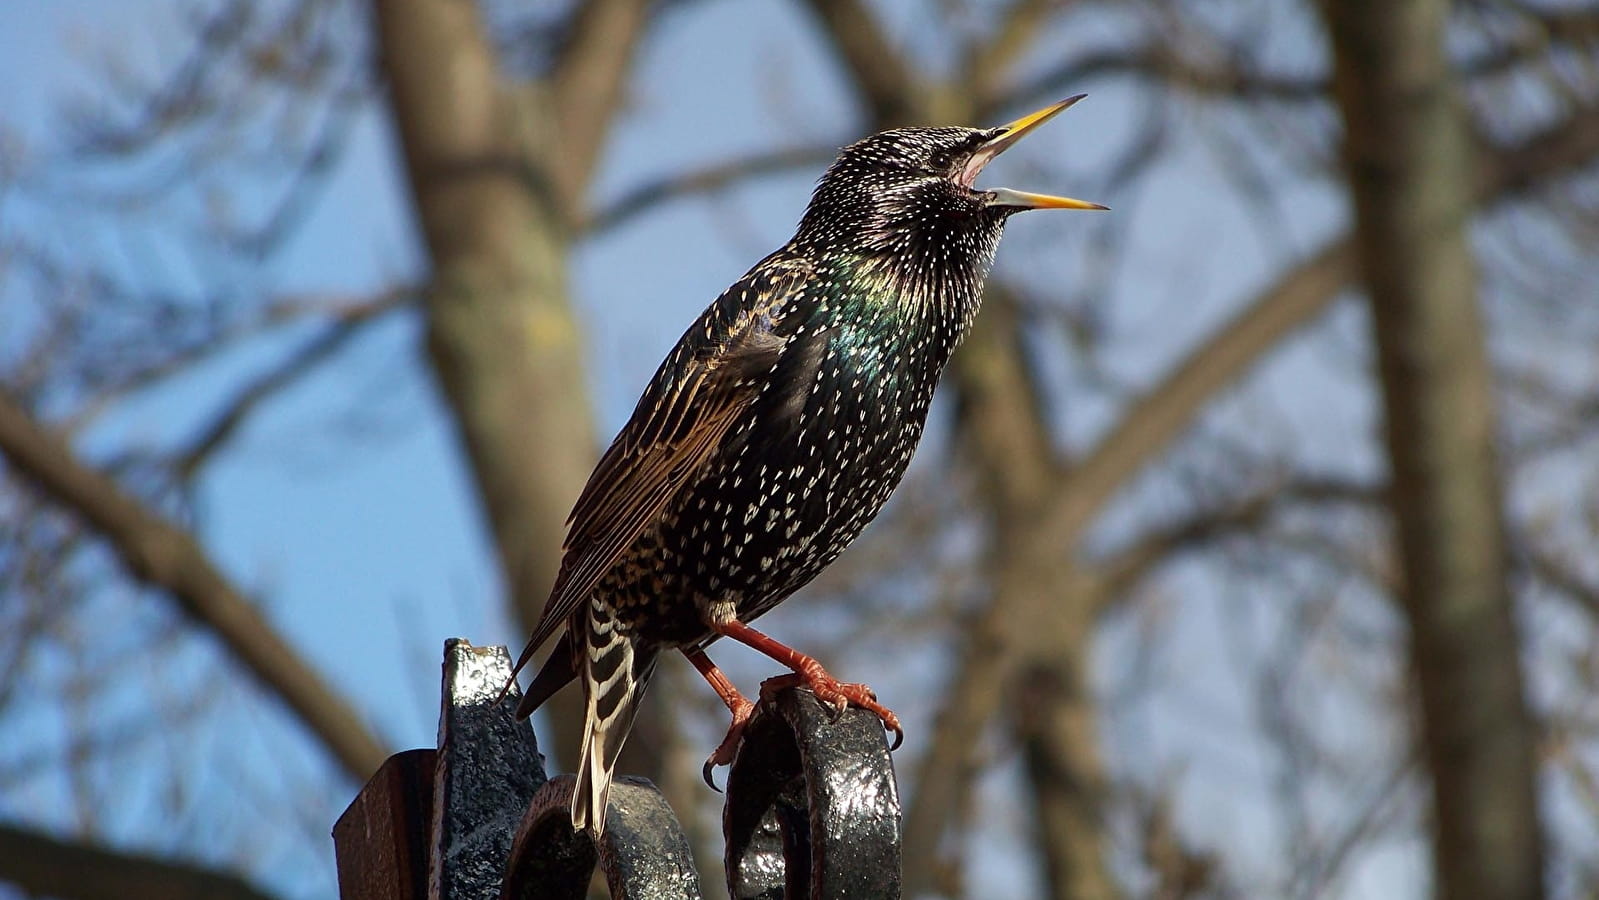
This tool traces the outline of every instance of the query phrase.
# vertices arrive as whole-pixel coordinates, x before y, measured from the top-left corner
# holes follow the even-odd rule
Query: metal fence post
[[[506,647],[478,647],[454,638],[446,643],[433,813],[433,853],[430,868],[430,900],[491,900],[497,896],[517,821],[547,777],[531,723],[514,719],[519,692],[513,691],[495,703],[510,676],[511,664]]]
[[[495,702],[511,671],[505,647],[479,648],[459,639],[446,642],[438,749],[405,751],[390,758],[333,827],[342,900],[582,900],[598,863],[615,900],[701,900],[688,838],[658,790],[645,779],[620,777],[612,787],[606,833],[600,847],[570,826],[571,775],[548,779],[529,723],[514,720],[518,690]],[[724,823],[728,885],[735,900],[898,900],[901,880],[899,799],[884,734],[876,717],[862,710],[825,708],[807,691],[789,688],[763,699],[749,725],[728,778]]]

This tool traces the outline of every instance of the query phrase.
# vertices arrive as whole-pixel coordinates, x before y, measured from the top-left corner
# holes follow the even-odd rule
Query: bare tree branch
[[[1158,81],[1165,85],[1202,95],[1230,98],[1239,97],[1298,102],[1326,100],[1328,88],[1326,77],[1263,72],[1246,69],[1234,62],[1198,62],[1183,57],[1178,47],[1164,43],[1153,43],[1146,46],[1131,48],[1108,48],[1073,57],[1006,92],[1003,97],[987,98],[993,106],[1030,103],[1046,96],[1054,96],[1063,90],[1072,90],[1094,78],[1110,76],[1127,76]]]
[[[118,372],[115,382],[103,380],[93,383],[95,393],[69,415],[57,422],[55,427],[64,434],[74,434],[94,421],[121,400],[138,392],[152,389],[166,379],[176,377],[207,360],[214,360],[246,339],[261,335],[276,327],[290,324],[307,317],[326,317],[337,321],[352,317],[365,320],[370,298],[292,295],[263,303],[247,317],[238,321],[217,323],[163,351],[159,357]],[[56,348],[47,340],[38,350],[44,356]],[[28,386],[24,383],[17,392],[26,395]],[[72,324],[71,319],[63,323],[63,328]]]
[[[1352,281],[1354,256],[1349,238],[1334,239],[1278,279],[1142,398],[1095,448],[1078,463],[1052,499],[1044,531],[1058,547],[1068,547],[1115,492],[1183,430],[1206,401],[1256,362],[1284,336],[1316,317]],[[1485,161],[1478,201],[1486,206],[1502,202],[1538,184],[1547,184],[1599,159],[1599,115],[1578,113]]]
[[[1406,781],[1415,775],[1418,761],[1414,752],[1407,752],[1401,762],[1393,767],[1365,796],[1356,813],[1327,844],[1315,864],[1293,874],[1293,886],[1287,894],[1294,897],[1313,897],[1324,896],[1364,842],[1396,814],[1396,797],[1401,796]]]
[[[1480,142],[1476,152],[1479,202],[1494,202],[1536,190],[1580,169],[1594,166],[1599,155],[1599,106],[1572,108],[1562,120],[1519,142],[1509,145]]]
[[[261,891],[239,877],[190,865],[48,836],[15,826],[0,825],[0,879],[32,894],[73,900],[276,900],[272,895]]]
[[[1024,314],[1017,294],[1002,284],[992,284],[984,297],[984,308],[952,366],[952,377],[958,391],[958,421],[962,443],[972,454],[971,462],[978,473],[982,501],[995,508],[996,526],[1004,531],[1006,522],[1020,521],[1050,490],[1059,477],[1042,389],[1028,362],[1028,354],[1023,341]]]
[[[1382,487],[1339,481],[1300,478],[1288,483],[1273,486],[1219,507],[1202,509],[1178,521],[1164,524],[1134,539],[1126,547],[1095,563],[1104,585],[1102,600],[1114,604],[1156,566],[1171,560],[1181,551],[1233,535],[1255,531],[1261,523],[1285,510],[1310,504],[1354,504],[1364,506],[1378,502],[1382,497]]]
[[[1325,73],[1294,73],[1266,71],[1235,55],[1220,54],[1201,59],[1185,54],[1183,41],[1160,40],[1133,47],[1110,47],[1069,58],[1007,91],[998,81],[992,81],[993,91],[980,97],[984,113],[1001,106],[1020,105],[1056,96],[1063,90],[1074,90],[1094,77],[1122,76],[1153,81],[1202,96],[1221,99],[1251,99],[1290,103],[1311,103],[1329,100],[1332,83]],[[1525,39],[1507,42],[1459,63],[1460,72],[1470,79],[1498,76],[1545,54],[1551,42],[1579,48],[1591,46],[1599,33],[1599,12],[1590,8],[1558,11],[1538,11],[1529,15],[1530,31]]]
[[[78,153],[125,154],[140,151],[156,140],[169,135],[174,125],[191,121],[209,109],[209,105],[199,101],[204,95],[200,89],[214,76],[216,67],[247,35],[255,7],[244,0],[230,0],[195,23],[195,39],[192,49],[174,68],[165,82],[147,93],[134,116],[111,117],[102,110],[75,110],[68,119],[77,130],[77,148]]]
[[[363,726],[355,710],[310,667],[212,563],[191,536],[133,499],[110,479],[80,462],[70,447],[40,427],[10,395],[0,391],[0,450],[19,473],[33,480],[39,488],[89,524],[109,543],[136,579],[168,592],[192,621],[216,634],[267,689],[282,699],[355,780],[363,780],[380,766],[389,751]]]
[[[1001,16],[999,26],[991,37],[966,48],[962,79],[976,97],[992,97],[1005,77],[1041,32],[1049,17],[1061,4],[1056,0],[1014,0]]]
[[[1015,657],[1017,623],[1062,615],[1066,597],[1099,596],[1067,563],[1083,531],[1115,493],[1184,431],[1206,402],[1250,368],[1285,336],[1323,312],[1353,278],[1354,250],[1348,237],[1330,241],[1267,288],[1143,397],[1045,499],[1035,519],[1017,524],[1015,538],[996,538],[994,600],[967,629],[931,748],[917,771],[918,792],[906,816],[907,849],[935,852],[945,823],[953,820],[961,785],[975,768],[971,735],[981,733],[999,705],[1000,684],[1010,670],[1003,660]],[[1559,123],[1498,156],[1483,183],[1493,188],[1479,199],[1485,204],[1501,202],[1536,183],[1547,183],[1599,158],[1599,135],[1586,115]],[[1058,633],[1064,642],[1077,628],[1030,628],[1035,637]],[[1055,649],[1055,657],[1070,656],[1070,650]]]
[[[918,96],[922,92],[921,79],[899,52],[894,48],[873,14],[860,0],[806,0],[806,4],[820,21],[829,44],[837,54],[867,105],[869,116],[875,128],[883,129],[916,122],[927,117],[928,104]]]
[[[175,467],[180,476],[190,476],[233,436],[251,413],[263,403],[314,370],[317,364],[334,355],[359,333],[363,326],[415,299],[415,288],[406,287],[385,292],[373,300],[341,311],[337,320],[278,364],[237,392],[224,408],[177,457]]]
[[[1524,535],[1518,546],[1520,560],[1534,577],[1581,606],[1595,621],[1599,621],[1599,584],[1593,584],[1583,577],[1578,570],[1552,551],[1539,545],[1539,541]]]
[[[627,223],[661,205],[689,196],[711,193],[734,186],[747,179],[793,171],[809,171],[830,163],[844,141],[840,140],[779,149],[676,174],[636,185],[605,207],[592,214],[582,229],[590,233],[600,233]]]
[[[1333,241],[1292,269],[1214,332],[1213,338],[1195,350],[1119,419],[1116,426],[1076,465],[1054,493],[1044,524],[1057,550],[1071,547],[1088,523],[1129,479],[1175,439],[1210,398],[1238,377],[1289,334],[1323,311],[1347,284],[1354,258],[1347,241]]]
[[[578,188],[588,183],[601,154],[604,139],[621,103],[623,85],[648,16],[649,0],[592,0],[581,5],[570,38],[550,75],[558,133],[552,136],[563,179]],[[575,201],[569,208],[575,210],[581,208]]]

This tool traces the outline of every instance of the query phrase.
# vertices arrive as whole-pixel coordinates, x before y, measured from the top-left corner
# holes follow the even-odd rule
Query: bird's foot
[[[841,712],[848,705],[854,705],[875,714],[895,736],[890,751],[897,749],[903,743],[903,731],[896,715],[878,703],[874,692],[864,684],[842,683],[828,673],[816,659],[783,644],[740,621],[734,620],[711,624],[716,632],[757,650],[793,670],[793,675],[769,679],[762,684],[761,696],[766,700],[777,690],[798,684],[810,688],[818,699]]]
[[[729,710],[732,720],[726,735],[721,743],[707,759],[702,769],[702,777],[708,786],[719,792],[712,776],[714,768],[719,765],[730,765],[734,758],[745,727],[755,711],[755,703],[743,696],[719,668],[699,649],[686,649],[683,654],[708,682]]]
[[[713,779],[713,768],[722,765],[730,765],[734,759],[745,728],[756,707],[755,703],[739,695],[736,701],[728,704],[732,716],[732,720],[724,739],[707,759],[702,769],[702,776],[706,784],[714,790],[720,792]]]
[[[879,718],[885,728],[895,735],[889,751],[897,750],[903,742],[904,734],[897,715],[879,703],[874,692],[867,684],[839,682],[818,664],[792,674],[773,677],[762,682],[760,692],[763,701],[768,700],[777,692],[790,687],[802,686],[811,690],[818,700],[841,713],[849,706],[855,706],[871,713]]]

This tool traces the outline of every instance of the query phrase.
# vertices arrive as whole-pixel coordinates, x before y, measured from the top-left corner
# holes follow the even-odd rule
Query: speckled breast
[[[639,625],[645,635],[670,644],[694,643],[708,635],[698,615],[706,601],[729,599],[745,622],[767,611],[819,574],[871,521],[897,486],[921,437],[933,390],[953,342],[914,337],[914,331],[891,334],[833,325],[808,337],[819,342],[814,378],[775,378],[733,430],[716,460],[653,534],[653,581],[660,591],[674,596],[659,599],[673,613]]]

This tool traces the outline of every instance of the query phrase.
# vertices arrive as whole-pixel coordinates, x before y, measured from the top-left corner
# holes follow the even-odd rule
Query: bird
[[[994,128],[908,126],[878,133],[846,146],[820,178],[792,239],[760,261],[707,307],[658,367],[630,417],[597,463],[571,513],[556,581],[511,678],[558,632],[565,630],[517,706],[524,719],[565,684],[580,681],[585,698],[585,725],[570,809],[573,829],[601,838],[615,764],[660,655],[676,648],[698,670],[728,707],[733,723],[704,768],[730,763],[753,706],[706,655],[706,646],[723,637],[748,645],[793,671],[762,686],[802,685],[835,709],[854,704],[875,714],[900,742],[900,721],[866,685],[837,681],[819,662],[748,625],[816,577],[864,530],[898,485],[920,439],[939,376],[973,321],[1002,231],[1012,214],[1033,209],[1107,210],[1105,206],[1069,198],[973,185],[983,167],[1034,129],[1082,99],[1081,93]]]

